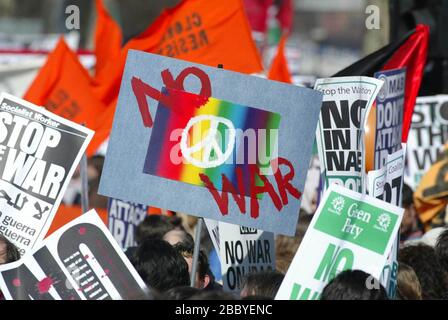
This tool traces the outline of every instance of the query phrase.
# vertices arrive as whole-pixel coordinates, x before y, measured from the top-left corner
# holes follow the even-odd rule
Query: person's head
[[[401,234],[403,235],[413,231],[416,228],[418,219],[416,210],[414,205],[413,196],[413,191],[407,184],[403,184],[402,199],[402,207],[405,209],[400,229]]]
[[[448,229],[446,229],[438,236],[437,241],[435,247],[435,251],[438,258],[441,264],[445,271],[446,272],[448,272]]]
[[[251,296],[256,296],[270,298],[274,298],[284,278],[283,274],[277,271],[269,270],[266,270],[257,272],[250,273],[245,277],[240,294],[241,297],[244,298]]]
[[[296,233],[294,237],[291,237],[283,235],[277,235],[275,242],[276,246],[276,269],[282,272],[286,273],[292,260],[295,255],[306,232],[308,228],[313,216],[301,210],[300,213],[298,223],[296,227]]]
[[[13,244],[5,237],[2,235],[0,235],[0,265],[3,264],[10,263],[16,261],[20,259],[20,253],[17,247]]]
[[[137,243],[139,244],[143,242],[147,238],[151,238],[162,239],[165,234],[169,231],[175,227],[171,224],[169,217],[162,215],[149,215],[136,227],[135,238]]]
[[[165,293],[162,297],[162,299],[167,300],[186,300],[199,293],[200,289],[188,286],[181,286],[183,287],[179,287],[173,288],[165,292]]]
[[[164,292],[172,288],[180,286],[188,286],[190,282],[188,269],[188,265],[180,253],[175,250],[170,244],[165,241],[158,239],[148,238],[141,243],[134,256],[132,263],[139,274],[148,287],[159,293]]]
[[[87,172],[89,182],[90,181],[97,179],[99,180],[101,176],[103,168],[104,162],[104,156],[100,155],[94,155],[88,159]]]
[[[199,289],[203,289],[207,287],[212,280],[210,273],[208,259],[203,250],[200,250],[199,252],[197,268],[195,282],[195,287]],[[188,266],[189,273],[191,274],[192,270],[193,259],[194,249],[194,243],[188,242],[179,242],[173,246],[184,258]]]
[[[442,299],[446,293],[447,289],[447,279],[445,271],[437,258],[434,248],[423,244],[419,244],[415,245],[406,246],[400,249],[398,259],[399,263],[404,263],[410,266],[415,272],[421,285],[422,297],[424,299]]]
[[[420,283],[417,276],[412,268],[404,263],[399,263],[398,267],[397,278],[397,284],[396,295],[397,299],[402,300],[422,300],[422,295]]]
[[[169,243],[174,246],[178,243],[186,243],[192,246],[194,246],[194,240],[192,236],[188,233],[186,231],[177,229],[174,229],[169,231],[163,236],[163,240],[167,241]]]
[[[385,288],[374,278],[369,274],[360,270],[347,270],[340,273],[325,286],[322,292],[320,300],[388,300],[388,297]]]

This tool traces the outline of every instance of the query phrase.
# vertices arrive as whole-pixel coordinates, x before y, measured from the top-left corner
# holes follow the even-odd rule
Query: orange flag
[[[131,40],[125,47],[136,49],[185,60],[213,66],[223,64],[225,69],[246,73],[254,73],[262,70],[262,64],[258,51],[252,38],[249,24],[244,9],[242,0],[183,0],[176,6],[163,12],[161,16],[138,38]]]
[[[271,65],[268,75],[268,79],[288,83],[292,83],[287,61],[284,51],[287,38],[287,36],[283,35],[279,43],[277,53]]]
[[[120,26],[114,21],[105,8],[102,0],[96,0],[97,17],[94,42],[95,46],[94,52],[96,57],[95,75],[98,75],[104,68],[107,65],[108,61],[119,61],[122,41],[122,34]]]
[[[86,69],[81,65],[76,54],[66,45],[65,41],[61,38],[53,52],[49,55],[45,65],[41,68],[39,73],[25,94],[24,99],[38,105],[44,106],[48,110],[62,117],[80,124],[82,124],[91,129],[96,130],[101,123],[98,117],[105,111],[106,107],[92,90],[93,82]],[[98,136],[95,134],[87,150],[88,155],[92,155],[104,140],[99,141]]]
[[[222,63],[225,69],[245,73],[255,73],[263,70],[261,59],[255,44],[252,38],[250,29],[243,6],[242,0],[183,0],[176,6],[163,12],[143,33],[129,41],[123,48],[120,62],[110,61],[107,67],[97,79],[97,93],[107,105],[115,98],[120,86],[120,82],[128,49],[134,49],[208,65],[215,67]]]

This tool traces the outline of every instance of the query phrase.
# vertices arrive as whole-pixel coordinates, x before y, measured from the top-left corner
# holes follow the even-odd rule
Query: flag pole
[[[192,268],[190,278],[190,286],[193,287],[195,286],[195,281],[196,277],[195,276],[196,274],[199,255],[200,249],[200,242],[201,234],[203,226],[203,218],[198,218],[198,221],[196,226],[195,235],[195,242],[193,255]],[[217,68],[223,69],[223,64],[218,64]]]
[[[83,213],[87,212],[89,208],[88,187],[87,163],[87,157],[85,153],[84,153],[81,160],[80,165],[81,186],[81,203],[82,213]]]
[[[197,268],[198,261],[200,249],[200,241],[203,224],[203,219],[199,217],[196,227],[195,233],[195,237],[193,257],[192,268],[190,278],[190,286],[195,288],[195,284]]]
[[[85,151],[80,161],[80,165],[81,187],[81,203],[82,213],[86,213],[89,209],[88,185],[88,176],[87,171],[88,167],[87,162],[87,155]],[[85,126],[84,122],[82,125]]]

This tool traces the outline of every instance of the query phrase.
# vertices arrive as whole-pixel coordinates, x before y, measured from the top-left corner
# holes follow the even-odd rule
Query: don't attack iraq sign
[[[326,284],[342,271],[349,269],[355,269],[362,270],[370,274],[376,279],[380,279],[383,269],[399,228],[404,210],[369,196],[365,196],[337,185],[333,183],[326,192],[285,277],[275,299],[282,300],[299,300],[319,299],[322,291]]]
[[[10,95],[2,93],[0,99],[0,233],[16,245],[22,255],[29,251],[46,235],[66,188],[73,173],[93,135],[93,131],[51,113],[42,108]]]

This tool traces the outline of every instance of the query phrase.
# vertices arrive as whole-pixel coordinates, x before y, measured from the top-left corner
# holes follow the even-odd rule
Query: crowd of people
[[[238,295],[223,290],[219,255],[216,251],[206,228],[202,229],[202,239],[194,239],[193,235],[197,224],[197,218],[187,215],[174,212],[169,216],[163,214],[149,215],[138,225],[135,231],[136,246],[127,248],[124,252],[150,290],[145,299],[183,300],[223,299],[227,300],[242,299],[247,300],[258,299],[267,300],[274,299],[288,269],[313,218],[313,212],[301,210],[295,236],[276,235],[276,269],[251,272],[245,275]],[[413,190],[405,184],[402,190],[402,205],[405,210],[400,230],[400,246],[398,254],[398,270],[396,276],[396,289],[395,299],[406,300],[435,299],[448,299],[448,228],[441,227],[426,230],[420,220],[415,207]],[[325,300],[348,300],[352,299],[382,300],[391,299],[382,285],[368,285],[372,276],[360,270],[340,271],[327,285],[318,299]],[[6,237],[0,236],[0,265],[20,260],[20,252]],[[103,158],[95,157],[89,161],[89,185],[97,186],[101,175]],[[200,241],[200,249],[194,283],[191,287],[191,276],[195,241]],[[107,201],[97,194],[95,189],[91,189],[90,199],[95,205],[106,206]],[[79,195],[74,192],[72,197],[75,204],[79,199]]]

